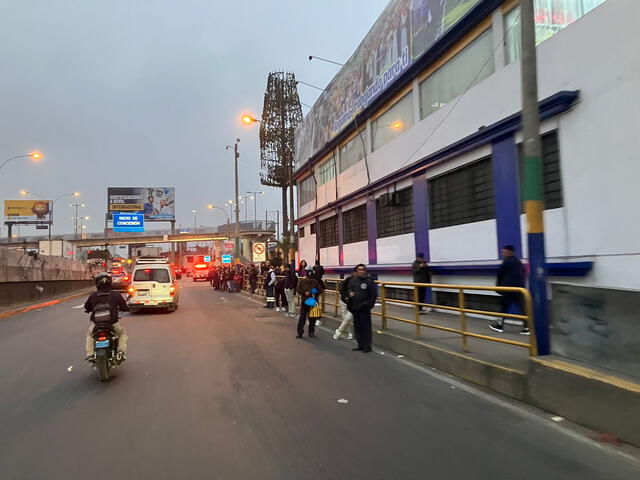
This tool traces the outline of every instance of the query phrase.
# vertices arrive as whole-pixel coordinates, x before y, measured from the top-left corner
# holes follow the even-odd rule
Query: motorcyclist
[[[112,284],[112,278],[110,274],[106,273],[100,273],[95,278],[95,283],[98,291],[92,293],[84,304],[85,313],[92,313],[90,320],[91,321],[86,338],[86,361],[95,361],[95,350],[94,341],[92,335],[96,321],[95,316],[98,310],[97,306],[108,306],[110,314],[106,320],[101,320],[99,324],[109,324],[118,337],[118,347],[117,358],[118,362],[126,361],[127,337],[123,324],[118,320],[118,311],[127,312],[129,309],[124,298],[118,293],[111,290]]]

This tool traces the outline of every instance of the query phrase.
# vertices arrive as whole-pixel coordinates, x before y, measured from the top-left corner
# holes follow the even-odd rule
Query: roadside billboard
[[[296,170],[347,125],[365,108],[384,91],[466,13],[480,0],[391,0],[351,57],[323,91],[311,110],[296,129]]]
[[[144,218],[143,214],[139,213],[124,214],[118,213],[113,213],[113,232],[144,232]]]
[[[51,200],[4,200],[4,213],[5,221],[15,221],[19,222],[23,221],[38,222],[50,222],[50,214]]]
[[[110,214],[115,213],[143,213],[146,221],[175,221],[175,188],[171,187],[109,187],[107,193],[107,210]]]

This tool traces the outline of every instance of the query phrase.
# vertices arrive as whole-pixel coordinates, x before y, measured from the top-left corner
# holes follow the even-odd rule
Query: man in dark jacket
[[[348,308],[354,317],[354,330],[358,347],[352,350],[361,352],[368,353],[372,351],[372,333],[371,310],[375,305],[376,297],[377,297],[375,284],[367,272],[366,266],[363,264],[356,265],[356,275],[349,281],[348,290]]]
[[[525,287],[525,275],[524,268],[522,263],[515,254],[515,248],[511,245],[507,245],[502,248],[503,261],[498,270],[496,285],[508,287]],[[520,307],[521,312],[523,312],[521,294],[517,292],[501,292],[500,313],[508,313],[509,308],[512,303],[516,302]],[[489,327],[493,330],[500,333],[504,333],[504,317],[497,322],[490,324]],[[520,333],[524,335],[529,335],[528,325],[524,325]]]
[[[302,338],[307,317],[311,308],[306,302],[309,298],[313,298],[317,301],[322,292],[322,288],[312,274],[312,269],[310,266],[304,271],[304,275],[299,279],[297,287],[297,292],[301,297],[299,321],[297,327],[297,338]],[[316,319],[309,317],[309,325],[308,329],[309,337],[314,337],[315,333]]]
[[[429,267],[424,258],[424,253],[418,253],[415,260],[412,265],[413,281],[415,283],[431,283],[431,272]],[[419,302],[424,303],[426,302],[426,295],[427,287],[418,287],[418,298]],[[419,306],[420,314],[426,313],[423,306]]]

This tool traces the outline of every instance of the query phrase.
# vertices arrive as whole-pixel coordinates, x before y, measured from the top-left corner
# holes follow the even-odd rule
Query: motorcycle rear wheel
[[[109,362],[105,354],[97,357],[97,366],[99,377],[101,381],[107,381],[110,377],[110,367]]]

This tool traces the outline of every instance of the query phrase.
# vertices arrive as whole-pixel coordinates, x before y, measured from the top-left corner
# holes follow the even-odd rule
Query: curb
[[[0,313],[0,319],[7,318],[18,314],[25,313],[35,310],[52,306],[81,297],[85,296],[89,291],[89,290],[67,296],[36,304],[7,311]]]

